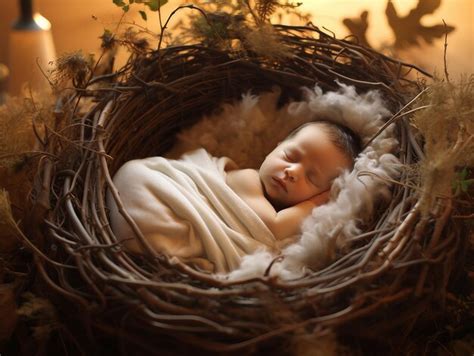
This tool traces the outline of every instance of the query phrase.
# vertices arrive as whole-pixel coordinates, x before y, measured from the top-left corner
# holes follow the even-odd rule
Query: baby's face
[[[260,178],[267,198],[275,207],[284,208],[300,203],[328,190],[334,178],[338,176],[343,169],[350,167],[352,163],[350,158],[332,143],[323,126],[319,124],[313,124],[304,127],[294,136],[282,142],[266,157],[259,170]]]

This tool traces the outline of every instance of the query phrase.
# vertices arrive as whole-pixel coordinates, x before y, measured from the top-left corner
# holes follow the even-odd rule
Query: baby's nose
[[[297,166],[299,165],[293,165],[291,166],[286,168],[284,172],[285,172],[285,176],[288,180],[292,182],[296,182],[298,179],[300,174],[300,170],[302,170]]]

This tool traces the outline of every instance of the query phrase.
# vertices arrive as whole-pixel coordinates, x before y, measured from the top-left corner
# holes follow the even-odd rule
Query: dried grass
[[[53,87],[57,89],[63,88],[71,82],[76,87],[83,88],[91,76],[93,69],[94,59],[92,55],[86,55],[81,51],[75,51],[77,52],[66,53],[56,59],[54,68],[51,73],[51,79]],[[108,41],[103,37],[103,44]]]
[[[47,93],[31,93],[25,97],[9,97],[5,103],[0,108],[0,167],[9,168],[19,171],[27,156],[35,147],[35,135],[42,136],[44,132],[44,127],[52,122],[52,110],[54,98]],[[0,186],[2,182],[0,178]]]
[[[35,130],[38,135],[43,135],[45,125],[51,121],[52,105],[53,97],[45,94],[31,93],[30,97],[15,97],[9,98],[4,105],[0,106],[0,189],[0,215],[0,251],[4,252],[12,250],[16,245],[18,232],[14,225],[15,221],[14,215],[18,220],[23,213],[32,184],[33,177],[37,169],[37,162],[36,157],[39,153],[36,146]]]
[[[303,25],[310,21],[310,15],[302,12],[299,8],[300,4],[290,1],[268,0],[246,0],[242,1],[228,0],[213,2],[202,0],[195,0],[191,2],[202,9],[204,13],[190,13],[188,21],[180,20],[173,30],[180,34],[175,36],[174,41],[181,44],[191,42],[201,41],[208,46],[223,49],[234,48],[235,40],[242,40],[246,43],[245,47],[252,50],[259,55],[263,54],[268,55],[272,58],[283,58],[289,56],[289,49],[283,46],[271,25],[273,19],[277,19],[280,24],[283,18],[291,18],[294,22]]]
[[[458,83],[452,83],[439,80],[435,80],[430,89],[420,102],[420,106],[429,106],[425,109],[417,111],[412,119],[412,123],[424,137],[424,146],[425,158],[420,162],[421,184],[422,190],[421,205],[424,213],[428,213],[437,198],[442,197],[447,198],[452,197],[452,185],[455,178],[455,172],[463,167],[474,165],[474,75],[462,77]]]
[[[267,24],[263,24],[254,30],[250,30],[245,32],[245,40],[247,47],[259,55],[266,55],[271,58],[281,58],[290,57],[291,53],[290,48],[283,45],[281,40],[278,37],[274,29],[271,25]]]

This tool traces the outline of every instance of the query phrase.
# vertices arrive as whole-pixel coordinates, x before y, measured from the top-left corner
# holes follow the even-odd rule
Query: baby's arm
[[[299,203],[293,206],[278,211],[273,221],[269,221],[269,226],[274,225],[270,228],[277,239],[282,239],[297,234],[301,232],[301,225],[304,219],[309,216],[315,207],[326,203],[329,197],[329,191],[326,191],[315,196],[308,200]]]
[[[272,232],[276,239],[283,239],[299,233],[302,222],[311,212],[314,207],[324,204],[328,200],[329,192],[326,191],[307,200],[300,203],[277,212],[268,200],[264,196],[262,187],[258,176],[258,172],[248,169],[232,172],[233,176],[227,182],[234,190],[257,214]]]
[[[278,240],[292,236],[301,232],[301,225],[304,219],[310,215],[313,208],[325,203],[328,198],[328,192],[326,191],[308,200],[299,203],[295,205],[281,210],[277,212],[264,196],[242,196],[249,206],[253,208],[255,211],[269,228]]]

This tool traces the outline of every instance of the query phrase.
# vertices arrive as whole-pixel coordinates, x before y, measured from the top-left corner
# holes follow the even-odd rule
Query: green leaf
[[[469,185],[467,181],[461,181],[461,188],[462,192],[465,192],[465,194],[468,190]]]
[[[467,167],[464,167],[460,174],[458,175],[460,175],[460,179],[462,180],[466,179],[468,171],[467,173]]]
[[[151,11],[158,11],[159,8],[167,3],[167,0],[150,0],[144,4],[150,8]]]
[[[125,6],[126,5],[124,1],[122,0],[113,0],[113,3],[118,6],[121,7]]]
[[[147,15],[145,11],[139,11],[139,13],[144,21],[147,21]]]
[[[130,5],[126,5],[122,7],[122,9],[124,12],[128,12],[129,10]]]

